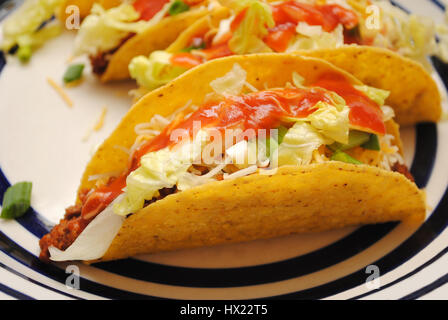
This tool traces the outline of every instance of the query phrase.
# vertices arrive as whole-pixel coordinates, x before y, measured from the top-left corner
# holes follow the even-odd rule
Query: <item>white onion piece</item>
[[[118,215],[113,212],[113,204],[120,201],[122,199],[122,195],[121,195],[92,220],[71,245],[64,251],[58,249],[52,246],[49,247],[50,259],[54,261],[81,260],[93,260],[101,258],[106,252],[122,225],[126,217]]]

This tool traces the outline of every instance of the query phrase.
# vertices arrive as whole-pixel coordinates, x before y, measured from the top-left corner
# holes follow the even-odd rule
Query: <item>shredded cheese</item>
[[[112,146],[116,149],[120,150],[129,155],[130,154],[130,150],[129,149],[124,147],[125,146],[116,145]]]
[[[393,135],[387,134],[386,135],[382,137],[380,142],[381,146],[381,149],[383,157],[381,161],[380,165],[383,169],[390,170],[391,170],[391,168],[395,163],[404,164],[404,160],[400,153],[399,152],[399,148],[395,145],[392,144],[392,142],[395,138]]]
[[[92,129],[93,128],[89,127],[85,134],[82,138],[81,140],[82,142],[86,142],[90,137],[92,133]]]
[[[88,128],[87,132],[85,134],[82,139],[83,142],[86,142],[90,137],[94,130],[95,132],[99,131],[102,128],[104,124],[104,120],[107,112],[107,107],[103,107],[101,112],[100,116],[94,125],[94,126]]]
[[[107,113],[107,107],[103,107],[99,118],[96,123],[94,127],[93,128],[94,131],[98,131],[102,128],[104,124],[104,120]]]
[[[71,63],[76,57],[77,56],[72,55],[68,57],[66,61],[67,64]]]
[[[107,179],[109,178],[118,176],[121,172],[122,171],[114,171],[112,172],[102,173],[94,175],[92,175],[88,176],[88,181],[93,181],[103,179]]]
[[[251,84],[249,82],[245,81],[245,86],[250,90],[253,92],[258,92],[258,89]]]
[[[47,80],[47,81],[55,90],[61,97],[66,103],[69,107],[73,107],[73,102],[66,93],[61,86],[60,86],[52,79],[48,77]]]
[[[140,123],[135,126],[134,130],[137,135],[155,135],[153,136],[160,134],[161,131],[159,130],[151,129],[153,126],[149,123]]]
[[[253,165],[235,172],[231,174],[224,174],[223,179],[226,180],[233,179],[245,176],[256,172],[258,169],[257,165]]]

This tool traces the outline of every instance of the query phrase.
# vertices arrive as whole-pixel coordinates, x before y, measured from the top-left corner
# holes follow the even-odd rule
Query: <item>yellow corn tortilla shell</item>
[[[183,31],[196,21],[210,12],[207,7],[202,6],[186,12],[164,18],[158,23],[141,33],[134,36],[124,43],[112,56],[104,73],[101,75],[100,80],[103,82],[118,80],[122,80],[130,78],[128,66],[132,58],[141,55],[148,56],[152,51],[166,49]]]
[[[421,221],[425,214],[425,198],[416,185],[400,174],[365,165],[354,165],[337,162],[329,162],[299,167],[282,167],[273,175],[255,174],[233,180],[215,182],[170,195],[163,199],[155,202],[126,219],[121,229],[101,261],[123,258],[137,254],[274,237],[299,232],[316,232],[344,226],[398,220]],[[155,113],[166,117],[189,101],[196,105],[202,104],[206,95],[212,91],[209,82],[226,74],[236,62],[247,71],[247,81],[258,89],[282,87],[291,80],[293,70],[305,78],[305,85],[315,82],[322,74],[329,72],[339,72],[354,84],[362,84],[358,79],[323,60],[290,54],[258,54],[245,56],[234,56],[211,61],[187,72],[167,85],[151,92],[139,100],[126,115],[116,129],[97,151],[88,165],[82,179],[80,190],[94,187],[95,181],[89,181],[89,176],[126,169],[129,155],[119,147],[130,148],[136,139],[134,125],[149,121]]]
[[[355,76],[365,84],[374,87],[387,90],[391,92],[386,104],[390,105],[396,113],[396,121],[401,125],[411,125],[424,121],[435,122],[440,120],[442,112],[441,107],[441,97],[437,85],[431,76],[421,64],[391,51],[386,49],[372,47],[352,45],[334,49],[327,49],[299,52],[304,55],[324,59]]]

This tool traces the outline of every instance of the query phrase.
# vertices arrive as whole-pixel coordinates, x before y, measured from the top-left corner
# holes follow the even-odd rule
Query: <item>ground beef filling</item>
[[[128,40],[135,35],[135,33],[131,33],[121,41],[121,43],[115,48],[111,50],[104,52],[99,52],[95,55],[89,56],[92,68],[92,72],[100,76],[105,72],[109,64],[109,62],[113,54]]]
[[[92,72],[97,75],[101,76],[105,71],[106,70],[109,63],[110,58],[113,54],[109,53],[100,52],[94,56],[89,56],[92,68]]]
[[[41,239],[39,243],[41,250],[39,258],[44,261],[50,261],[50,254],[48,248],[52,246],[61,250],[66,250],[76,239],[87,226],[94,218],[85,219],[81,216],[82,204],[78,204],[67,208],[63,219],[60,220],[58,225],[54,226],[52,230]],[[145,201],[145,206],[146,206],[171,194],[177,192],[177,187],[165,188],[159,191],[159,196],[155,197],[149,201]],[[84,203],[87,194],[86,192],[80,197],[81,203]]]
[[[398,162],[394,164],[392,168],[392,171],[397,172],[402,174],[411,181],[414,182],[415,182],[413,175],[411,174],[406,165],[400,164]]]

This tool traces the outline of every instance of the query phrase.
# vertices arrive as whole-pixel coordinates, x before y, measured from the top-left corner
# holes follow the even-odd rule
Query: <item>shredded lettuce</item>
[[[220,42],[230,31],[231,21],[232,23],[233,18],[231,15],[230,17],[226,19],[222,19],[219,24],[218,30],[216,34],[213,38],[212,45]]]
[[[359,23],[361,39],[374,39],[370,45],[391,49],[403,55],[418,61],[429,67],[427,56],[433,54],[437,51],[437,47],[435,38],[436,32],[435,23],[429,18],[412,14],[408,14],[398,7],[393,5],[388,1],[383,0],[374,2],[381,9],[381,30],[370,27],[365,23]]]
[[[170,61],[172,54],[162,51],[155,51],[150,54],[149,58],[142,56],[133,57],[129,65],[129,71],[132,78],[136,80],[139,85],[149,90],[152,90],[169,82],[186,71],[188,69],[178,66],[172,65]]]
[[[322,101],[318,102],[314,107],[316,110],[305,118],[299,118],[287,117],[283,120],[290,121],[306,121],[316,130],[328,138],[341,143],[344,144],[348,143],[349,135],[349,115],[350,109],[346,104],[344,99],[335,93],[331,93],[333,105]]]
[[[262,40],[268,33],[267,28],[272,28],[275,24],[272,14],[271,9],[269,5],[260,0],[231,0],[226,4],[237,13],[239,13],[243,10],[246,10],[244,18],[234,32],[229,42],[229,47],[234,53],[239,54],[270,52],[272,51]]]
[[[379,89],[365,85],[361,85],[359,86],[355,86],[355,88],[363,93],[373,101],[381,107],[382,106],[383,106],[387,98],[389,97],[390,93],[389,91],[381,89]]]
[[[299,22],[296,28],[296,32],[303,35],[307,37],[320,37],[324,31],[323,32],[322,26],[318,25],[312,26],[313,25],[309,25],[305,22]]]
[[[172,148],[167,147],[158,151],[148,153],[141,158],[141,166],[132,172],[127,178],[125,192],[123,199],[114,205],[114,212],[119,215],[126,215],[135,212],[144,207],[145,200],[150,200],[157,195],[160,189],[173,187],[177,184],[179,177],[186,173],[189,167],[201,156],[202,144],[204,140],[204,132],[200,131],[195,137],[193,142],[184,142]]]
[[[304,88],[304,86],[305,78],[300,75],[295,71],[293,71],[292,75],[293,85],[298,88]]]
[[[210,85],[215,92],[216,93],[223,96],[233,95],[237,95],[241,93],[244,86],[246,82],[247,73],[239,64],[235,63],[232,68],[232,70],[225,74],[225,75],[210,82]]]
[[[8,51],[18,44],[18,53],[22,52],[22,56],[27,60],[31,55],[31,51],[42,44],[47,40],[60,34],[62,30],[60,25],[56,20],[44,26],[42,25],[50,20],[63,0],[28,0],[5,21],[2,27],[3,35],[3,40],[1,46],[1,50]]]
[[[312,29],[312,33],[310,30],[310,26],[303,22],[298,24],[296,31],[298,34],[291,41],[285,52],[291,52],[303,50],[324,49],[338,48],[344,45],[344,41],[343,26],[339,25],[331,32],[326,32],[322,30],[316,29]]]
[[[208,176],[199,176],[195,174],[188,172],[182,173],[179,177],[177,184],[177,188],[182,191],[204,184],[215,181],[217,180],[212,177]]]
[[[394,118],[395,117],[395,113],[393,109],[390,106],[384,105],[380,107],[383,113],[383,121],[386,122]]]
[[[294,165],[298,166],[308,164],[312,161],[312,153],[322,145],[330,144],[334,142],[320,133],[310,124],[306,122],[296,122],[287,132],[278,148],[278,166],[289,165]]]
[[[90,15],[85,18],[82,24],[75,40],[75,54],[78,55],[86,53],[92,55],[113,49],[117,47],[125,37],[132,33],[140,33],[148,27],[151,23],[143,20],[137,21],[141,15],[136,11],[132,5],[124,3],[117,7],[106,10],[96,2],[92,7]]]
[[[348,143],[349,135],[349,107],[345,105],[337,107],[324,102],[319,102],[316,104],[317,110],[315,111],[306,118],[314,128],[318,130],[322,134],[331,139],[341,143]]]
[[[243,140],[234,145],[226,150],[226,155],[237,168],[243,169],[256,164],[260,165],[268,159],[267,154],[267,146],[266,139],[256,138],[258,139]]]

